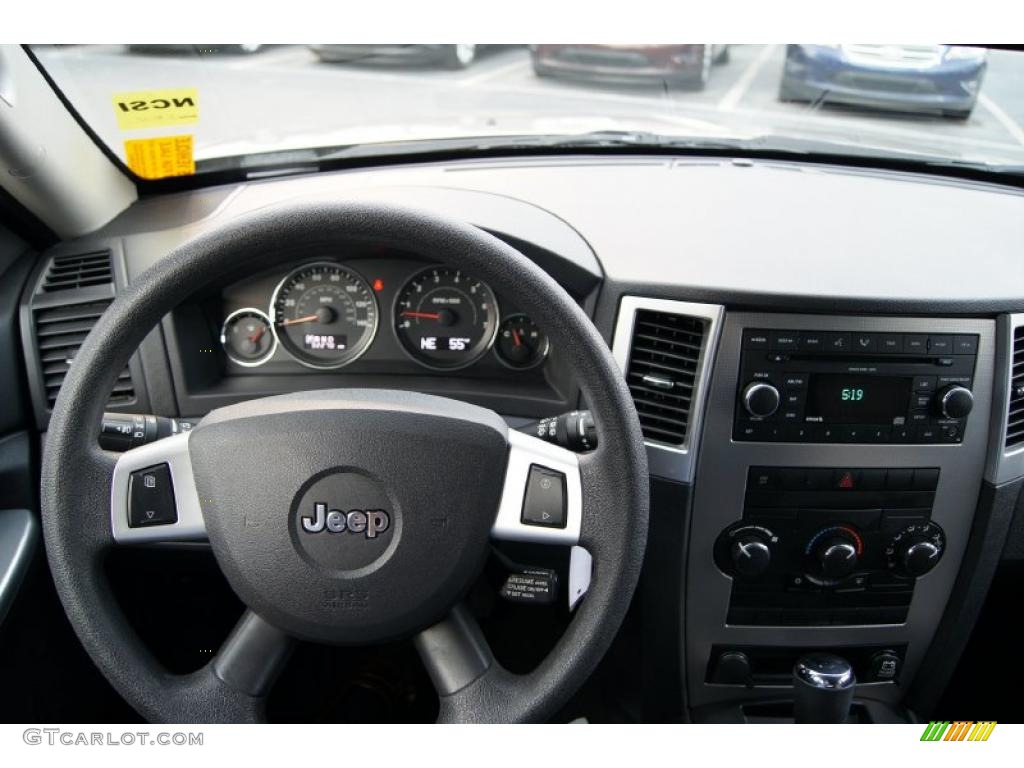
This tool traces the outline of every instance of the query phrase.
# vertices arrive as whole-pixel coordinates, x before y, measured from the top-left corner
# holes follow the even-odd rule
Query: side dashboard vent
[[[108,284],[113,281],[110,250],[101,250],[84,253],[68,254],[55,256],[48,269],[42,285],[42,292],[47,293],[81,288],[98,285]]]
[[[708,322],[701,318],[649,310],[636,310],[626,377],[639,417],[644,436],[649,440],[681,446],[686,440],[698,370]]]
[[[111,302],[103,301],[80,304],[73,304],[35,310],[35,334],[47,407],[52,410],[62,384],[74,358],[89,332]],[[135,392],[129,369],[126,367],[115,382],[109,401],[109,405],[122,406],[135,402]]]
[[[1024,325],[1016,328],[1014,332],[1011,365],[1011,373],[1007,427],[1005,445],[1009,448],[1024,444]]]

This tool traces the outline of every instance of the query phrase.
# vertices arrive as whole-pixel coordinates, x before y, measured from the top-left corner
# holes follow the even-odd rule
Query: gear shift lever
[[[795,723],[845,723],[848,718],[856,681],[852,667],[847,660],[830,653],[811,653],[800,658],[793,668],[794,704]]]

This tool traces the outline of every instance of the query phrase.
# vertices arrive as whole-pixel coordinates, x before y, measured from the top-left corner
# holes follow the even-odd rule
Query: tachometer
[[[456,269],[438,267],[425,270],[408,281],[397,296],[395,308],[395,325],[397,336],[407,352],[422,365],[439,369],[458,369],[473,363],[489,349],[494,340],[498,324],[498,308],[492,291],[486,284]]]
[[[364,353],[374,338],[378,325],[377,299],[364,279],[351,270],[333,262],[319,262],[302,266],[285,277],[275,291],[271,302],[272,321],[275,334],[283,347],[300,362],[314,368],[337,368],[352,362]]]

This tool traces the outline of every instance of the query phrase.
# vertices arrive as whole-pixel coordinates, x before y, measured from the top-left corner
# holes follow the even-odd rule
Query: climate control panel
[[[934,468],[898,469],[872,468],[796,468],[750,467],[742,519],[720,533],[713,554],[718,568],[733,578],[727,623],[749,625],[814,626],[837,624],[887,624],[904,622],[917,578],[923,577],[940,563],[946,544],[944,531],[930,517],[940,472]]]

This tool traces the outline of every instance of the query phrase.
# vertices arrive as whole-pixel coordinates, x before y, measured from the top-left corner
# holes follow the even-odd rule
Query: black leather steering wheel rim
[[[180,246],[121,291],[84,342],[66,378],[51,417],[41,472],[42,520],[47,553],[55,584],[72,626],[101,672],[140,714],[151,721],[259,721],[265,698],[251,689],[239,690],[217,673],[214,661],[192,675],[176,676],[163,669],[135,634],[110,591],[103,570],[103,557],[114,545],[110,523],[111,475],[117,456],[100,450],[97,441],[105,395],[146,334],[170,311],[199,288],[234,274],[243,266],[259,269],[286,260],[333,253],[346,244],[363,243],[398,248],[463,269],[511,297],[541,325],[575,371],[598,428],[599,448],[580,459],[584,511],[579,543],[593,555],[594,570],[589,592],[553,651],[531,674],[515,676],[494,663],[469,684],[441,696],[440,721],[538,721],[551,717],[595,668],[623,621],[638,579],[646,543],[648,516],[648,485],[646,456],[638,419],[624,379],[605,342],[584,312],[552,278],[505,242],[475,227],[411,209],[367,203],[311,201],[264,209],[221,225]]]

